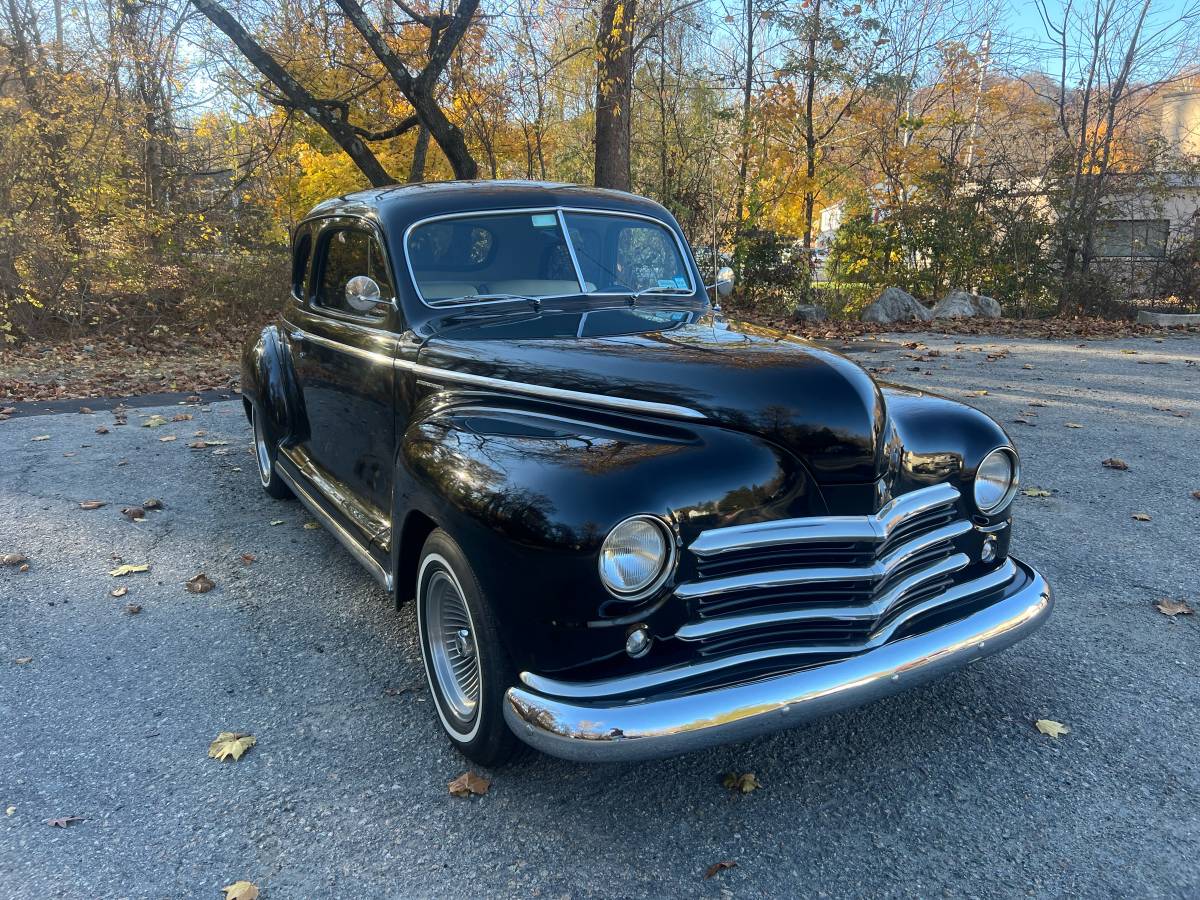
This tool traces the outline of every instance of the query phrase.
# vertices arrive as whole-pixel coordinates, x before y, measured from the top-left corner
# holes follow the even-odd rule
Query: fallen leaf
[[[16,566],[26,562],[28,558],[24,555],[19,553],[11,553],[0,556],[0,565],[7,566]]]
[[[22,563],[18,568],[18,572],[24,574],[22,573],[27,573],[30,569],[29,563]]]
[[[125,606],[124,610],[126,614],[133,615],[139,614],[142,610],[142,606],[134,603],[130,603]]]
[[[711,878],[721,871],[737,867],[737,861],[728,860],[717,862],[708,867],[703,878],[706,880]]]
[[[151,497],[144,500],[142,506],[146,510],[160,510],[164,508],[163,502],[159,499],[154,497]]]
[[[120,510],[123,515],[132,521],[139,521],[145,518],[145,510],[141,507],[124,507]]]
[[[1123,354],[1130,355],[1135,355],[1139,352],[1137,350],[1125,348],[1123,348],[1119,351]]]
[[[728,789],[742,793],[747,794],[763,786],[757,779],[754,773],[750,772],[742,774],[732,773],[726,773],[723,779],[723,786]]]
[[[1036,729],[1043,734],[1048,735],[1056,739],[1061,736],[1070,733],[1070,728],[1062,723],[1052,720],[1044,719],[1040,719],[1035,722]]]
[[[210,447],[223,446],[228,445],[229,441],[217,441],[197,440],[186,445],[191,449],[201,450]]]
[[[248,566],[256,561],[256,555],[249,553],[243,553],[240,557],[243,564]]]
[[[171,419],[172,422],[179,422],[191,420],[194,417],[190,414],[181,413],[174,415]]]
[[[1036,423],[1033,422],[1025,418],[1019,417],[1012,420],[1015,424],[1020,424],[1033,427],[1036,427]]]
[[[1066,422],[1065,427],[1073,429],[1081,429],[1085,427],[1080,424],[1072,422]]]
[[[155,414],[148,417],[142,424],[143,427],[158,427],[167,424],[167,419],[161,415]]]
[[[984,396],[988,395],[988,390],[976,390],[974,391],[970,391],[969,394],[976,396]]]
[[[1147,522],[1152,520],[1152,517],[1146,513],[1140,512],[1132,514],[1132,519],[1136,521]]]
[[[51,818],[44,820],[47,826],[65,828],[72,824],[84,821],[81,817],[70,815],[70,816]]]
[[[95,500],[84,500],[79,503],[80,508],[86,510],[94,510],[106,506],[105,501]]]
[[[1126,462],[1118,458],[1109,458],[1102,461],[1102,466],[1117,470],[1127,470],[1129,467]]]
[[[1179,615],[1191,615],[1195,612],[1194,608],[1184,601],[1180,601],[1168,599],[1162,599],[1155,602],[1155,608],[1162,614],[1173,617]]]
[[[5,815],[11,817],[17,811],[17,807],[14,805],[9,805],[5,810]]]
[[[14,659],[14,662],[19,665],[27,664],[32,661],[33,657],[22,657]]]
[[[250,882],[242,880],[220,888],[225,894],[225,900],[256,900],[260,896],[258,887]]]
[[[119,598],[125,596],[128,591],[127,585],[121,585],[110,592],[111,596],[115,598]]]
[[[50,434],[45,435],[41,435],[35,436],[30,440],[37,442],[45,441],[50,439]]]
[[[110,433],[108,426],[100,425],[95,429],[95,433],[101,435]]]
[[[321,527],[319,523],[315,521],[308,521],[304,523],[303,528],[306,530],[319,530]]]
[[[110,576],[117,577],[123,577],[131,574],[148,572],[151,567],[147,564],[123,564],[114,569],[109,572]]]
[[[221,732],[210,745],[208,753],[209,758],[221,760],[231,758],[237,761],[250,748],[256,744],[256,738],[249,733]]]
[[[1193,499],[1200,500],[1200,490],[1194,490],[1191,495]]]
[[[285,524],[285,520],[271,520],[269,524],[271,526],[279,526]],[[1200,494],[1200,490],[1196,493]]]
[[[84,406],[79,408],[79,414],[92,414],[93,410],[91,408]]]
[[[159,438],[160,442],[173,442],[177,440],[177,437],[174,435],[167,435]]]
[[[450,794],[457,797],[468,797],[473,794],[479,796],[486,794],[490,787],[491,781],[468,770],[448,784],[448,789]]]
[[[1043,498],[1052,496],[1052,491],[1030,486],[1021,490],[1021,494],[1034,498]]]
[[[194,593],[205,593],[211,590],[215,586],[214,582],[202,572],[194,576],[185,583],[187,591]]]

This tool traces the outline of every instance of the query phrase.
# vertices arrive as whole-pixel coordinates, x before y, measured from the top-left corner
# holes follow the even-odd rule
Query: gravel
[[[1194,897],[1200,894],[1200,616],[1168,618],[1151,606],[1157,598],[1185,599],[1199,606],[1200,459],[1200,338],[1175,337],[1082,343],[903,335],[850,345],[853,357],[888,378],[961,398],[998,418],[1023,451],[1024,482],[1053,494],[1017,499],[1016,553],[1047,574],[1059,603],[1046,629],[1011,650],[935,684],[760,741],[649,764],[585,767],[534,755],[496,773],[486,797],[451,798],[446,784],[468,768],[439,732],[419,664],[410,609],[395,612],[370,577],[295,503],[270,501],[256,485],[247,426],[238,400],[131,410],[125,427],[110,412],[22,415],[0,424],[0,552],[28,555],[30,571],[0,570],[0,897],[219,897],[219,887],[246,878],[267,897],[510,896],[1087,896]],[[259,742],[238,763],[210,760],[207,745],[225,730],[252,732]],[[762,788],[740,796],[720,785],[728,772],[754,772]],[[153,495],[166,505],[136,525],[119,513]],[[1057,740],[1036,732],[1039,717],[1064,722],[1072,732]],[[207,594],[188,594],[183,583],[203,570],[217,585]],[[194,418],[145,429],[143,416],[182,412]],[[151,565],[149,573],[109,577],[118,562]],[[228,445],[190,450],[197,429]],[[44,820],[71,814],[85,821],[55,829]],[[705,869],[724,859],[738,864],[705,881]],[[1128,462],[1126,472],[1101,466],[1111,456]],[[86,498],[106,501],[100,510],[79,509]]]

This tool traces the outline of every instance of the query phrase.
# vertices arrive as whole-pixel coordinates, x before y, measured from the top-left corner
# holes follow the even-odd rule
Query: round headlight
[[[621,522],[609,534],[602,544],[599,560],[599,571],[602,582],[609,591],[623,599],[637,599],[656,588],[661,583],[660,578],[666,573],[674,548],[665,526],[651,516],[636,516]]]
[[[998,510],[1010,500],[1015,492],[1017,484],[1017,472],[1014,454],[1006,449],[998,449],[991,452],[983,461],[978,468],[974,483],[974,497],[977,508],[983,513],[992,513]]]

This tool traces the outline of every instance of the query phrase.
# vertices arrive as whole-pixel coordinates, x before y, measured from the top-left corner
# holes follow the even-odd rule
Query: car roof
[[[564,183],[520,180],[431,182],[388,186],[351,193],[322,202],[313,208],[304,219],[337,215],[359,215],[376,220],[390,231],[407,228],[411,223],[428,217],[459,212],[483,211],[509,208],[578,207],[635,212],[673,222],[673,217],[658,203],[631,193]]]

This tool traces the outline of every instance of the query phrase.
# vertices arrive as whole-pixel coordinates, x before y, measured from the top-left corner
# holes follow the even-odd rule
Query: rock
[[[1200,325],[1200,314],[1190,314],[1162,313],[1140,310],[1137,315],[1137,323],[1163,327],[1190,325]]]
[[[865,322],[888,323],[902,321],[929,321],[932,317],[932,313],[914,297],[898,287],[889,287],[884,290],[876,300],[864,309],[860,319]]]
[[[973,294],[963,291],[952,291],[934,306],[932,313],[934,318],[980,317],[989,318],[1000,318],[1002,314],[1001,306],[994,298]]]
[[[826,320],[828,316],[827,310],[823,307],[817,305],[801,304],[794,309],[791,314],[791,321],[802,323],[811,322],[821,322]]]

